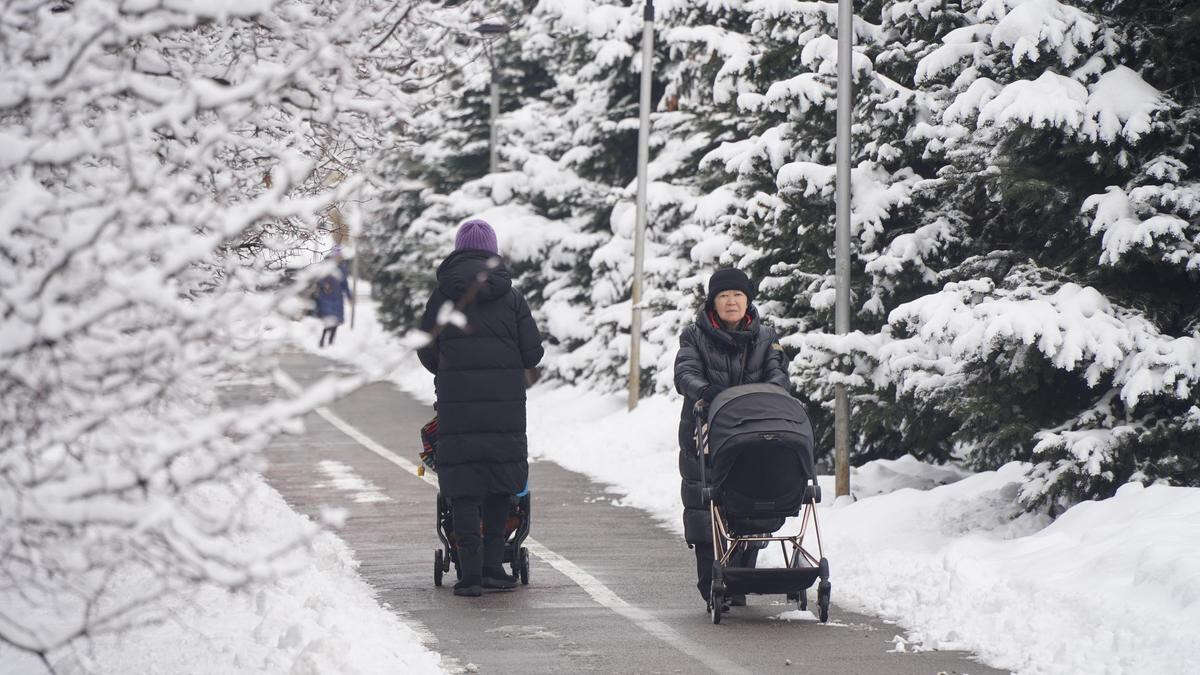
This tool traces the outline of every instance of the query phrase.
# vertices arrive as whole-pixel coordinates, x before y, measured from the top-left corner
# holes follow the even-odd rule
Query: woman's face
[[[736,290],[727,290],[719,293],[714,300],[714,306],[721,321],[731,325],[741,321],[746,314],[748,303],[748,298],[743,292]]]

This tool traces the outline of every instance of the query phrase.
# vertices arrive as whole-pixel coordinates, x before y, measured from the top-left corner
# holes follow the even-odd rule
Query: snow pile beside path
[[[358,577],[352,553],[345,543],[327,531],[316,538],[308,561],[291,576],[263,586],[251,594],[235,594],[210,586],[201,586],[194,594],[174,604],[167,622],[120,635],[98,637],[78,653],[54,656],[51,664],[60,672],[155,673],[189,672],[228,673],[252,671],[301,675],[399,672],[414,673],[442,673],[439,655],[424,648],[418,635],[391,613],[379,607],[369,586]],[[284,542],[309,525],[307,518],[292,511],[277,492],[258,475],[246,477],[252,488],[244,508],[254,514],[262,536]],[[0,672],[33,673],[45,671],[36,660],[0,645]],[[139,579],[120,580],[136,587]],[[246,541],[247,546],[261,546],[264,542]]]
[[[877,460],[851,469],[851,488],[855,497],[861,499],[867,497],[894,492],[901,489],[909,488],[919,490],[927,490],[937,486],[952,483],[971,475],[970,472],[953,465],[937,466],[922,462],[909,454],[895,460]],[[829,477],[829,488],[822,487],[822,491],[833,490],[832,477]]]
[[[677,455],[661,449],[676,447],[680,400],[660,396],[643,400],[633,412],[627,412],[625,395],[600,395],[577,387],[565,386],[555,388],[535,387],[530,393],[527,416],[531,460],[550,460],[570,470],[585,474],[599,482],[614,486],[621,496],[617,503],[642,509],[657,517],[669,528],[682,534]]]
[[[899,622],[910,630],[909,647],[972,650],[992,666],[1023,672],[1190,672],[1200,656],[1195,626],[1200,626],[1200,489],[1128,484],[1109,500],[1081,503],[1047,525],[1048,518],[1021,513],[1014,503],[1027,465],[1015,463],[925,492],[905,490],[822,512],[822,529],[834,575],[835,599]]]

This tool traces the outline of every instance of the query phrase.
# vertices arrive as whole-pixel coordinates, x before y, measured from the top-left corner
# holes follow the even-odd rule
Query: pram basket
[[[697,403],[696,447],[701,454],[701,474],[704,497],[710,509],[714,555],[712,583],[707,607],[714,623],[720,623],[722,612],[728,610],[729,596],[737,594],[783,594],[807,610],[807,590],[819,579],[817,598],[820,622],[827,621],[831,589],[828,560],[823,556],[816,507],[821,498],[813,462],[813,434],[804,406],[779,386],[768,384],[734,386],[722,392],[705,411],[702,401]],[[766,547],[777,543],[782,548],[785,567],[775,568],[736,567],[730,564],[737,553],[751,547]],[[774,536],[787,517],[803,515],[799,532],[793,535]],[[815,554],[804,544],[811,527],[817,545]]]

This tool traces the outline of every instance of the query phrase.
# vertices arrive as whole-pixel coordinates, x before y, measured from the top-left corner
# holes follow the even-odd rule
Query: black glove
[[[721,392],[723,388],[712,385],[705,385],[700,392],[700,398],[706,402],[711,404],[711,403]]]

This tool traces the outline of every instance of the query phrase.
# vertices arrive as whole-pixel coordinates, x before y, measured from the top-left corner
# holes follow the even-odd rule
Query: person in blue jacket
[[[336,271],[317,280],[315,297],[317,317],[322,321],[324,326],[319,343],[319,347],[333,344],[337,329],[344,321],[344,298],[353,301],[348,281],[348,262],[342,259],[340,249],[335,249],[332,258],[337,264]]]

